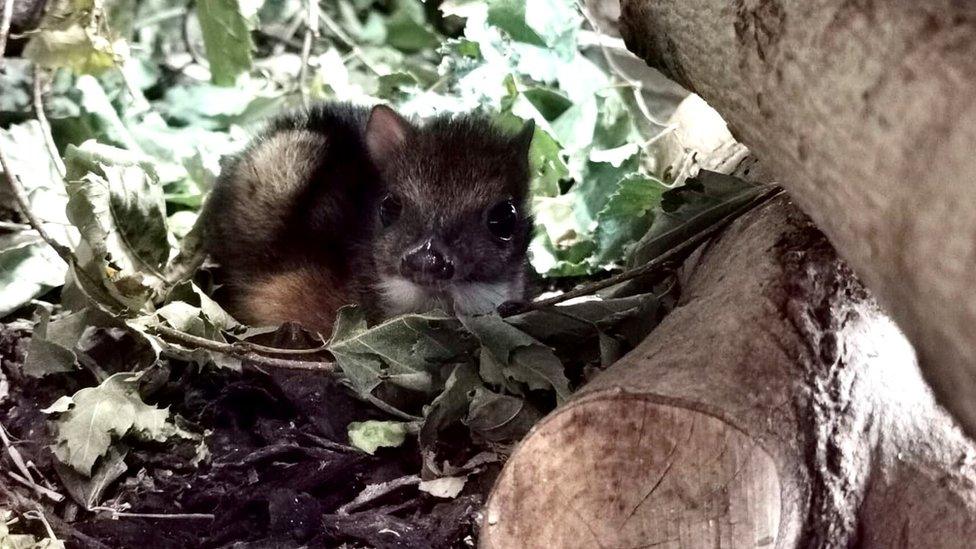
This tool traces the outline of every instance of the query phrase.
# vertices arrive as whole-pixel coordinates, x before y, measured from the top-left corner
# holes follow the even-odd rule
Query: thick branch
[[[969,3],[938,0],[919,2],[859,2],[824,0],[814,10],[806,0],[727,1],[723,0],[621,0],[620,30],[630,50],[707,100],[727,120],[732,131],[779,179],[881,300],[918,350],[923,371],[942,401],[972,433],[976,432],[976,295],[971,291],[976,262],[973,244],[976,227],[976,154],[976,17]]]
[[[821,233],[783,196],[743,216],[685,264],[681,303],[639,347],[601,374],[533,429],[506,464],[487,506],[481,544],[487,548],[530,547],[865,547],[968,547],[976,536],[976,463],[960,457],[976,455],[976,447],[937,404],[921,379],[910,345],[876,305]]]

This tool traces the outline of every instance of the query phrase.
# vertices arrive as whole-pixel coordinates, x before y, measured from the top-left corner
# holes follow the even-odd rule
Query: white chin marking
[[[521,293],[520,283],[515,282],[498,282],[494,283],[461,283],[451,286],[449,292],[454,305],[455,314],[464,315],[484,314],[492,312],[503,303],[517,298]]]
[[[384,310],[387,314],[396,315],[414,312],[423,312],[437,308],[440,304],[438,299],[423,287],[399,276],[383,277],[376,286],[381,295]]]
[[[381,296],[384,310],[387,314],[392,315],[430,311],[437,308],[460,315],[486,314],[493,311],[504,302],[517,298],[522,294],[521,281],[516,281],[489,283],[477,282],[455,283],[446,288],[446,295],[433,292],[426,288],[400,276],[382,277],[376,286]]]

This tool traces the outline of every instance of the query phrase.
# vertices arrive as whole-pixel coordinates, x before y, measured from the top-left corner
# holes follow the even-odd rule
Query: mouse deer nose
[[[432,240],[428,240],[420,246],[406,253],[401,260],[400,271],[405,277],[420,283],[428,283],[438,281],[445,281],[451,279],[454,274],[454,265],[438,248]]]

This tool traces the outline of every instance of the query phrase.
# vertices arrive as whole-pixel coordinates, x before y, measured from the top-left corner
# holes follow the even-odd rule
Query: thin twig
[[[186,6],[181,6],[179,7],[165,9],[147,16],[134,22],[132,26],[134,31],[149,26],[159,24],[170,19],[178,18],[187,12]]]
[[[0,14],[0,72],[4,71],[4,55],[13,15],[13,9],[15,0],[5,0],[2,14]]]
[[[43,472],[39,468],[33,461],[27,462],[27,467],[32,470],[38,479],[42,482],[44,487],[56,492],[55,486],[45,477]]]
[[[185,46],[193,61],[199,65],[209,69],[209,61],[197,51],[191,39],[189,29],[191,22],[191,16],[196,8],[194,0],[189,0],[186,5],[186,8],[181,25],[181,36]]]
[[[6,221],[0,221],[0,230],[15,231],[25,231],[32,230],[32,227],[28,224],[19,223]]]
[[[14,480],[37,493],[39,495],[46,497],[55,503],[59,503],[65,499],[63,495],[53,490],[51,490],[28,479],[12,471],[8,471],[7,474]]]
[[[386,74],[369,61],[369,60],[351,37],[345,33],[343,29],[338,24],[326,11],[321,11],[320,16],[326,27],[348,47],[353,55],[365,66],[377,75],[382,76]]]
[[[408,475],[381,483],[368,485],[351,501],[338,508],[337,515],[349,515],[351,511],[358,509],[373,501],[378,499],[403,487],[417,485],[422,481],[418,475]]]
[[[129,73],[125,69],[124,65],[119,65],[117,68],[122,78],[125,87],[132,101],[132,108],[135,112],[129,115],[141,115],[150,111],[152,107]]]
[[[672,124],[664,128],[659,132],[650,138],[646,140],[640,144],[640,148],[645,149],[662,138],[676,130],[679,126]]]
[[[276,42],[276,48],[281,47],[282,51],[279,53],[283,53],[285,48],[288,47],[301,50],[303,46],[303,43],[290,38],[274,34],[265,30],[257,29],[258,34]]]
[[[398,417],[407,421],[421,421],[422,417],[406,413],[387,403],[381,399],[369,393],[359,393],[353,385],[348,380],[344,380],[344,384],[357,394],[355,395],[362,400],[393,416]]]
[[[101,511],[111,513],[113,519],[122,518],[138,518],[161,519],[181,519],[204,520],[214,520],[216,515],[209,513],[175,513],[171,514],[163,513],[140,513],[119,511],[111,507],[99,506],[89,508],[90,511]]]
[[[327,450],[338,452],[359,454],[363,451],[352,446],[342,444],[334,442],[323,437],[318,436],[312,433],[302,432],[300,436],[312,442],[314,445]]]
[[[302,361],[263,356],[251,350],[243,349],[235,344],[225,343],[215,341],[183,332],[164,325],[158,325],[150,328],[169,340],[239,358],[259,365],[282,369],[312,371],[328,373],[336,373],[336,363],[324,361]]]
[[[295,41],[295,36],[304,22],[305,17],[301,14],[296,14],[289,23],[285,30],[285,34],[280,36],[260,30],[257,32],[279,41],[273,50],[273,55],[276,57],[285,51],[285,47],[289,46],[294,48],[300,50],[302,46],[301,42]]]
[[[5,448],[11,461],[21,474],[18,474],[12,470],[7,472],[9,476],[18,482],[31,489],[39,495],[46,497],[57,503],[63,500],[64,496],[53,490],[39,484],[35,480],[19,451],[14,447],[9,438],[5,427],[0,423],[0,440]]]
[[[542,300],[530,302],[505,313],[506,317],[534,310],[545,309],[552,306],[575,298],[593,294],[600,290],[658,271],[662,265],[684,252],[698,246],[725,227],[732,221],[745,213],[783,193],[782,189],[778,187],[773,187],[755,198],[746,205],[727,215],[710,226],[641,266],[628,270],[606,279],[583,285],[554,297]]]
[[[324,343],[319,346],[314,348],[294,349],[271,347],[244,341],[238,341],[230,344],[241,349],[241,352],[250,352],[276,354],[289,355],[306,355],[315,354],[328,351],[328,346]]]
[[[74,528],[70,523],[59,518],[56,514],[52,514],[48,519],[51,527],[63,537],[77,539],[83,547],[95,549],[109,549],[108,546]],[[31,518],[35,517],[34,513],[43,513],[45,509],[39,504],[30,500],[16,491],[8,488],[0,482],[0,493],[14,508],[19,509],[25,518]]]
[[[39,507],[32,511],[29,511],[24,513],[25,518],[33,519],[40,521],[45,528],[49,541],[59,541],[51,525],[48,521],[41,507]]]
[[[620,78],[632,87],[635,101],[642,115],[651,123],[658,126],[665,127],[669,125],[659,120],[651,114],[642,93],[644,87],[643,82],[629,75],[613,58],[605,41],[600,40],[599,45],[602,54],[610,69]],[[597,35],[601,36],[604,34],[602,30],[584,5],[578,1],[577,4],[582,14]]]
[[[319,344],[317,347],[296,349],[292,348],[283,348],[267,346],[246,341],[236,341],[228,344],[239,354],[262,353],[276,355],[312,355],[328,351],[328,346],[321,334],[316,333]],[[188,336],[197,337],[183,332],[179,332]]]
[[[307,9],[305,19],[305,32],[301,55],[301,64],[298,79],[299,88],[304,108],[308,109],[309,105],[309,92],[307,79],[308,75],[309,61],[314,41],[319,37],[319,8],[317,0],[306,0],[306,5]]]
[[[0,422],[0,438],[7,452],[14,464],[32,484],[33,482],[33,478],[19,452],[15,449],[11,443],[4,425]]]
[[[41,127],[46,147],[53,163],[59,175],[63,178],[66,174],[66,169],[52,136],[51,127],[45,113],[43,98],[43,77],[44,73],[43,69],[35,64],[33,72],[33,99],[32,106],[37,120]]]

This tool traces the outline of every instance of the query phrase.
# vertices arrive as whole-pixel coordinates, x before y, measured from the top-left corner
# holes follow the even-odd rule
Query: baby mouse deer
[[[507,134],[481,115],[440,116],[418,125],[382,105],[370,108],[331,103],[276,118],[251,144],[224,167],[206,206],[205,249],[219,266],[228,308],[241,321],[257,326],[293,321],[322,334],[330,333],[338,307],[358,302],[373,319],[436,308],[461,314],[487,313],[505,302],[523,299],[527,251],[532,222],[528,206],[529,165],[528,152],[535,126],[530,120],[517,134]]]

